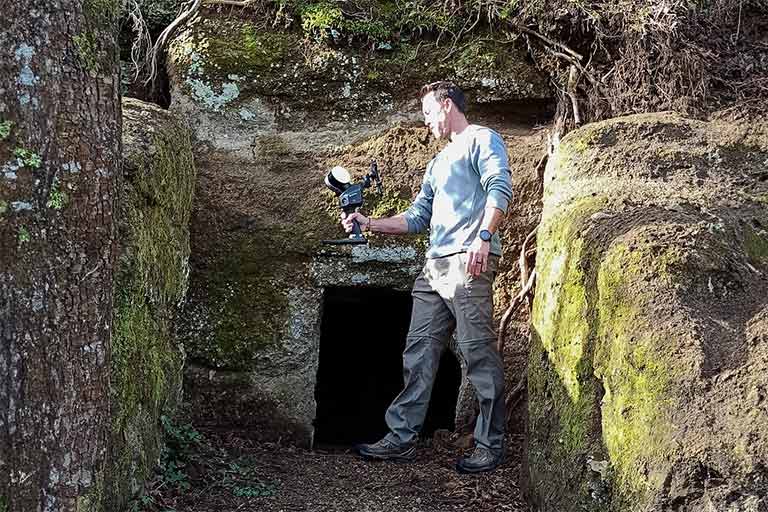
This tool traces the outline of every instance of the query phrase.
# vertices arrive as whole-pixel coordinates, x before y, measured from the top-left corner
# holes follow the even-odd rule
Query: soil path
[[[171,512],[239,512],[243,511],[276,512],[385,512],[526,511],[517,483],[519,473],[522,434],[510,434],[507,460],[494,472],[478,475],[460,475],[455,470],[455,459],[462,453],[455,435],[438,431],[433,439],[420,445],[416,461],[406,463],[396,462],[363,461],[349,449],[339,448],[318,449],[311,451],[290,446],[250,439],[247,431],[215,429],[194,430],[187,427],[193,438],[200,432],[202,440],[177,449],[180,456],[176,462],[161,464],[164,468],[140,503],[134,504],[134,510]]]

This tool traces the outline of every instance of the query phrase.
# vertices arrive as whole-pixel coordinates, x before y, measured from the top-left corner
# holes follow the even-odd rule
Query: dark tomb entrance
[[[315,394],[317,408],[315,422],[315,444],[344,445],[376,441],[388,432],[384,417],[385,411],[403,387],[402,366],[402,354],[409,325],[412,301],[410,293],[383,288],[340,288],[325,288],[321,328],[320,352]],[[460,366],[454,355],[446,348],[441,360],[421,437],[430,437],[436,429],[454,429],[455,411],[461,376]]]

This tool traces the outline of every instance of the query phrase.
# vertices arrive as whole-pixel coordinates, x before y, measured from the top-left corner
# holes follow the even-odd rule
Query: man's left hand
[[[485,242],[478,238],[477,237],[467,251],[467,257],[466,272],[473,277],[476,277],[487,270],[490,246],[490,242]]]

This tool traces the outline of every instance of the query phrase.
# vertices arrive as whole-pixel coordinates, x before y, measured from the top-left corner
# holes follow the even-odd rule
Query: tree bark
[[[111,421],[108,394],[114,269],[117,251],[114,217],[119,186],[121,154],[117,26],[119,0],[0,0],[0,512],[99,510]]]

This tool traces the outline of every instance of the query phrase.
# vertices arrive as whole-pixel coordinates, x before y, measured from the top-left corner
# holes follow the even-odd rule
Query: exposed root
[[[178,27],[189,20],[193,19],[201,7],[203,0],[193,0],[187,3],[175,20],[161,32],[154,44],[151,52],[151,56],[149,64],[149,73],[144,85],[154,84],[157,74],[157,64],[161,59],[167,43],[170,37]]]
[[[148,78],[145,81],[145,86],[154,82],[157,76],[157,67],[163,56],[170,38],[178,28],[191,21],[196,17],[202,6],[224,5],[236,7],[247,7],[254,4],[260,0],[190,0],[184,4],[181,11],[173,21],[160,34],[154,44],[150,53]]]
[[[134,73],[134,81],[138,79],[150,48],[151,46],[151,38],[147,24],[143,16],[137,0],[129,0],[127,3],[127,17],[131,24],[134,35],[133,41],[131,47],[130,56]]]
[[[505,399],[505,405],[507,413],[507,416],[506,420],[508,424],[511,419],[513,412],[523,397],[527,388],[527,375],[523,374],[515,386],[507,395]]]
[[[504,346],[504,336],[507,324],[511,317],[524,302],[535,282],[536,272],[537,271],[533,270],[525,286],[512,301],[502,317],[501,323],[497,340],[497,348],[501,354]]]

